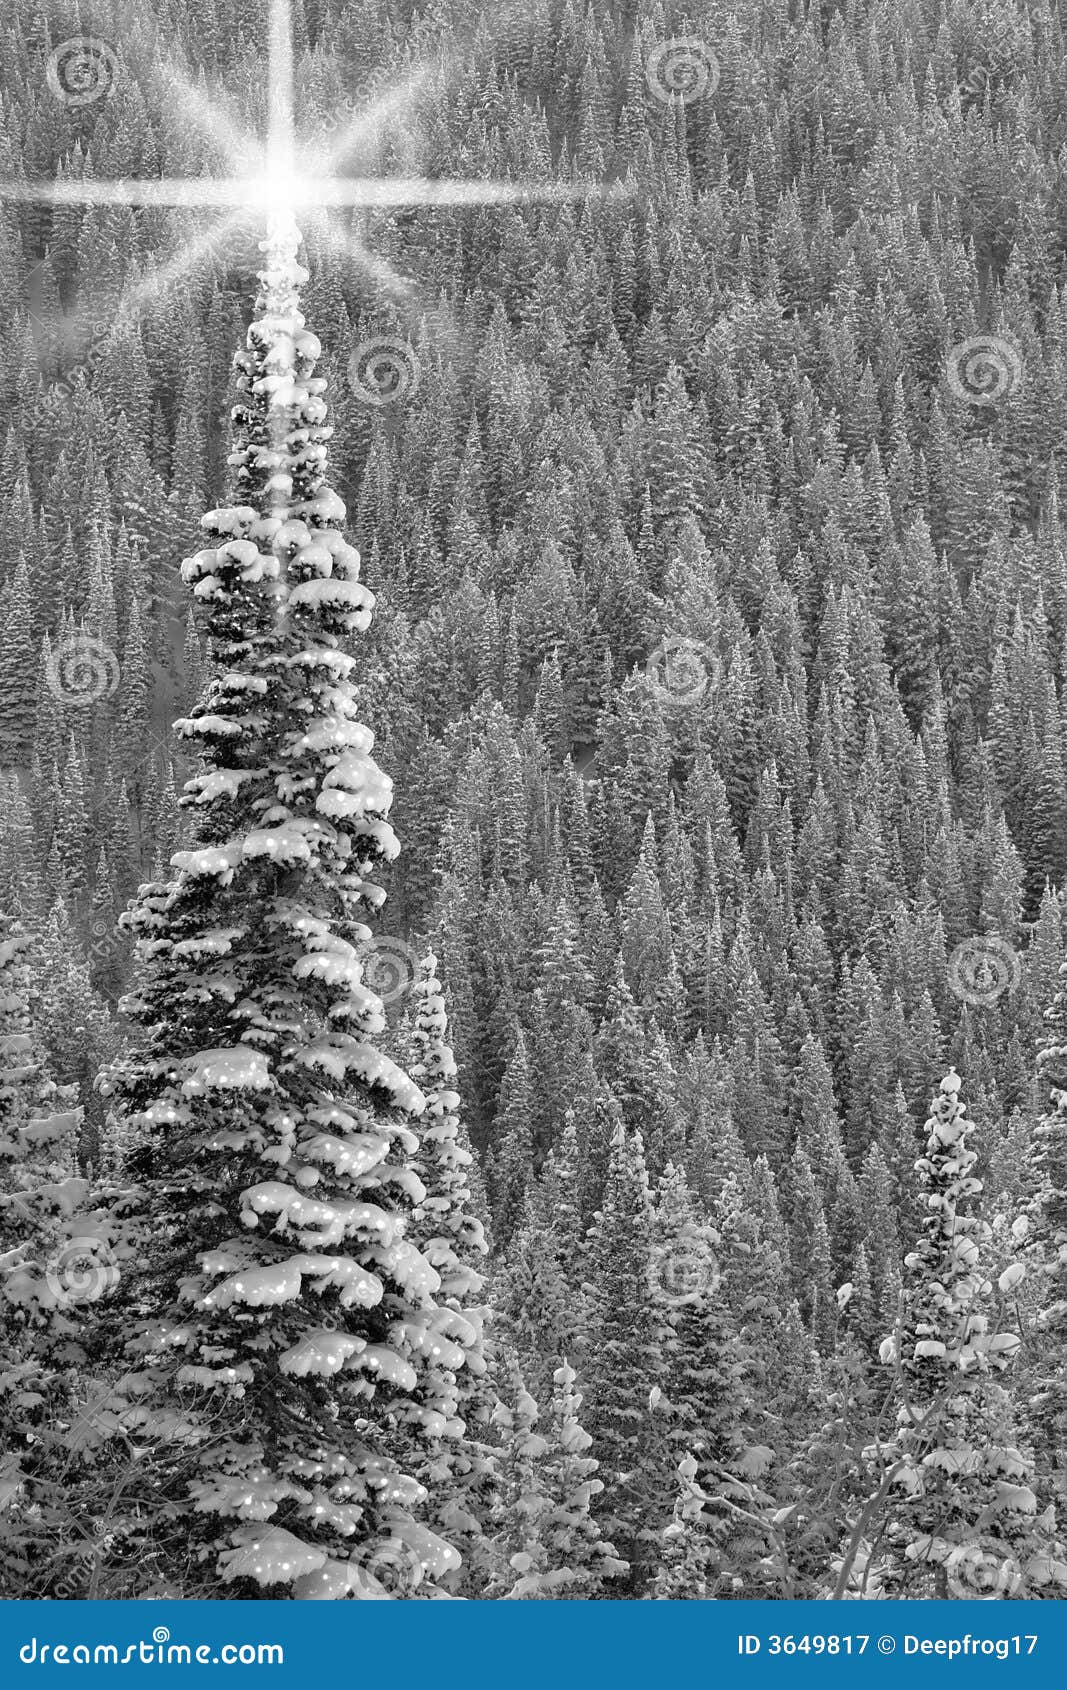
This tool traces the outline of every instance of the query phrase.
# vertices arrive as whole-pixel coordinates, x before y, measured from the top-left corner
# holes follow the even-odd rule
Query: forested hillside
[[[94,181],[216,176],[235,167],[229,129],[265,130],[268,0],[0,1],[0,1565],[5,1596],[690,1598],[1067,1596],[1067,903],[1067,530],[1067,38],[1052,0],[690,0],[679,6],[636,0],[293,0],[297,131],[315,148],[352,132],[337,168],[360,178],[500,179],[528,190],[501,202],[317,210],[262,248],[262,215],[92,199]],[[26,189],[62,182],[69,204]]]

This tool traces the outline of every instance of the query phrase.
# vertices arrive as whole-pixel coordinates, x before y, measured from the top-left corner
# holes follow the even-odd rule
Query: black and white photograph
[[[0,0],[0,1597],[5,1602],[1062,1602],[1067,1596],[1067,12],[1041,0]]]

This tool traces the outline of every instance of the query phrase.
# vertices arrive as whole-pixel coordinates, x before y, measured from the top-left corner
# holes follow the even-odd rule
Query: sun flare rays
[[[435,178],[407,175],[348,175],[340,167],[383,122],[408,112],[434,66],[418,65],[394,87],[371,97],[332,140],[301,133],[297,118],[290,0],[271,0],[267,75],[268,115],[265,138],[238,124],[218,99],[184,76],[174,75],[174,101],[184,120],[234,163],[232,173],[138,179],[65,176],[50,180],[0,179],[0,201],[60,206],[194,209],[218,214],[222,234],[244,219],[266,236],[307,216],[358,208],[368,210],[546,203],[573,198],[590,190],[562,182]],[[406,290],[397,272],[342,227],[330,229],[331,240],[349,253],[355,263],[400,295]],[[188,261],[191,268],[210,243],[210,235],[189,248]],[[174,285],[176,260],[170,260],[159,285]]]

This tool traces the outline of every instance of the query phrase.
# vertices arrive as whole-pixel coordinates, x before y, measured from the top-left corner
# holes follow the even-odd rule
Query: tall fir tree
[[[654,1537],[649,1505],[657,1500],[658,1457],[652,1446],[651,1429],[658,1364],[651,1272],[651,1201],[641,1138],[620,1123],[613,1134],[604,1197],[589,1233],[585,1287],[586,1317],[590,1339],[583,1367],[588,1423],[600,1463],[604,1489],[596,1510],[602,1527],[631,1566],[630,1584],[639,1589]]]
[[[966,1140],[972,1125],[960,1097],[960,1077],[951,1070],[933,1099],[925,1155],[916,1163],[926,1220],[917,1246],[906,1258],[901,1315],[895,1332],[882,1345],[882,1359],[896,1369],[897,1421],[894,1436],[876,1447],[886,1511],[884,1565],[878,1570],[882,1584],[891,1595],[965,1598],[1062,1596],[1067,1587],[1067,1559],[1056,1535],[1054,1507],[1039,1508],[1032,1457],[1019,1442],[1007,1383],[1020,1346],[1019,1334],[1000,1325],[984,1263],[990,1231],[978,1208],[983,1186],[974,1172],[977,1156]],[[1000,1291],[1009,1291],[1023,1269],[1009,1263],[999,1278]]]
[[[433,1389],[449,1404],[449,1415],[436,1438],[430,1437],[425,1463],[418,1473],[428,1491],[427,1516],[463,1555],[462,1586],[469,1595],[479,1591],[487,1573],[486,1547],[495,1478],[495,1459],[488,1434],[495,1400],[489,1363],[484,1267],[487,1253],[484,1224],[476,1211],[470,1181],[475,1159],[459,1111],[456,1061],[448,1039],[447,1012],[432,950],[420,960],[412,990],[414,1014],[410,1037],[410,1074],[423,1092],[427,1104],[420,1123],[420,1148],[414,1166],[424,1189],[409,1223],[409,1237],[440,1278],[438,1329],[464,1352],[461,1368],[434,1365]]]
[[[437,1273],[404,1234],[422,1188],[411,1166],[423,1094],[379,1046],[385,1018],[360,959],[372,936],[361,917],[383,902],[373,872],[399,849],[387,819],[393,791],[371,756],[373,735],[356,720],[349,639],[367,629],[374,600],[358,580],[359,559],[338,528],[345,509],[325,479],[328,435],[324,382],[313,374],[320,347],[299,312],[298,232],[282,219],[267,238],[257,309],[237,366],[232,473],[237,503],[203,519],[212,544],[183,565],[184,579],[204,606],[215,676],[204,701],[176,730],[199,751],[201,767],[184,792],[196,843],[174,857],[175,879],[145,885],[126,919],[139,944],[139,977],[124,1009],[140,1034],[108,1079],[112,1100],[148,1138],[135,1160],[147,1194],[144,1258],[126,1280],[111,1340],[129,1359],[120,1387],[125,1425],[153,1442],[165,1526],[208,1588],[309,1598],[378,1595],[393,1544],[415,1557],[420,1592],[458,1563],[458,1553],[417,1520],[424,1493],[412,1471],[424,1433],[435,1434],[448,1411],[428,1382],[464,1364],[464,1350],[441,1330]]]

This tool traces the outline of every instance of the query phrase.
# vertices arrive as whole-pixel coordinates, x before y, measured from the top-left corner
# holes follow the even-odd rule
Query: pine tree
[[[505,1244],[521,1221],[528,1182],[533,1171],[533,1143],[532,1122],[534,1090],[525,1034],[519,1027],[515,1035],[514,1047],[503,1076],[495,1121],[489,1175],[493,1204],[494,1235]]]
[[[80,901],[87,884],[87,852],[89,825],[83,766],[75,738],[72,732],[58,798],[54,839],[62,868],[64,890],[73,901]]]
[[[778,1533],[770,1526],[764,1510],[767,1501],[752,1489],[734,1494],[751,1498],[757,1511],[752,1512],[731,1497],[729,1501],[704,1489],[696,1459],[687,1452],[677,1463],[677,1493],[672,1520],[662,1534],[661,1558],[650,1593],[656,1600],[716,1600],[727,1594],[746,1597],[789,1594],[788,1573],[784,1547]],[[733,1572],[731,1564],[724,1559],[724,1509],[732,1509],[725,1522],[736,1542],[748,1528],[753,1552],[766,1545],[766,1551],[747,1579],[743,1571]]]
[[[1039,1308],[1028,1364],[1032,1395],[1026,1406],[1027,1423],[1048,1466],[1055,1471],[1058,1491],[1064,1493],[1064,1471],[1067,1466],[1067,1382],[1064,1365],[1067,1348],[1067,963],[1060,969],[1063,981],[1045,1014],[1045,1029],[1039,1057],[1039,1081],[1048,1091],[1048,1102],[1034,1128],[1028,1168],[1035,1197],[1028,1206],[1026,1259],[1037,1273]]]
[[[21,557],[12,579],[10,596],[5,612],[0,609],[0,670],[4,683],[0,696],[0,765],[21,765],[29,762],[33,746],[35,719],[35,642],[30,581],[25,557]]]
[[[896,1368],[898,1404],[896,1434],[876,1451],[887,1501],[887,1563],[879,1575],[894,1595],[1039,1597],[1067,1591],[1067,1559],[1055,1536],[1054,1510],[1039,1511],[1031,1456],[1019,1446],[1006,1379],[1021,1344],[1017,1333],[999,1327],[982,1261],[990,1233],[978,1209],[982,1186],[974,1171],[976,1153],[966,1142],[971,1123],[959,1096],[960,1078],[951,1070],[933,1100],[925,1155],[916,1164],[927,1219],[917,1247],[906,1257],[902,1309],[896,1332],[882,1344],[882,1358]],[[999,1279],[1001,1291],[1008,1290],[1022,1270],[1010,1263]]]
[[[116,1271],[107,1228],[86,1211],[87,1184],[73,1175],[80,1117],[68,1094],[59,1090],[45,1072],[33,1022],[30,938],[6,912],[0,912],[0,1439],[4,1453],[1,1470],[5,1504],[5,1529],[0,1561],[11,1587],[27,1588],[35,1556],[32,1546],[63,1513],[64,1497],[57,1509],[54,1419],[69,1413],[75,1373],[81,1354],[77,1339],[85,1304],[112,1288]]]
[[[427,1517],[463,1555],[461,1578],[467,1594],[474,1594],[483,1565],[494,1476],[494,1459],[486,1441],[494,1400],[488,1366],[485,1324],[489,1311],[480,1298],[485,1282],[481,1270],[487,1251],[483,1224],[475,1212],[469,1177],[475,1159],[458,1113],[457,1068],[448,1039],[447,1015],[433,951],[420,960],[412,992],[416,1012],[410,1039],[413,1057],[408,1070],[426,1097],[415,1169],[423,1185],[407,1234],[438,1275],[436,1330],[463,1351],[462,1367],[431,1366],[430,1390],[448,1404],[448,1419],[431,1445],[420,1477],[428,1491]]]
[[[651,1397],[657,1381],[656,1327],[651,1294],[651,1212],[647,1173],[640,1136],[619,1125],[613,1135],[604,1198],[589,1233],[585,1293],[589,1342],[583,1368],[588,1420],[605,1485],[597,1516],[631,1566],[631,1579],[638,1579],[652,1529],[648,1505],[656,1499],[658,1458],[650,1446]]]
[[[42,1186],[50,1186],[73,1172],[77,1148],[78,1110],[47,1107],[70,1102],[70,1092],[61,1092],[47,1075],[31,1008],[33,981],[30,937],[10,915],[0,911],[0,1203],[5,1246],[14,1238],[25,1240],[28,1225],[37,1225],[32,1210]],[[19,1256],[5,1259],[5,1270],[9,1273]]]
[[[550,1153],[540,1174],[529,1190],[523,1219],[504,1255],[504,1265],[494,1288],[494,1302],[536,1401],[548,1401],[556,1369],[566,1354],[580,1361],[585,1337],[581,1305],[573,1290],[582,1280],[583,1240],[579,1183],[581,1164],[576,1123],[572,1112],[566,1121],[559,1145]]]
[[[35,955],[39,1037],[51,1072],[62,1087],[74,1086],[86,1116],[87,1129],[95,1128],[101,1117],[100,1100],[94,1084],[102,1066],[115,1054],[114,1026],[105,1004],[92,984],[91,967],[63,897],[57,897],[50,911]],[[79,1147],[92,1158],[95,1146],[90,1142]]]
[[[701,1581],[706,1597],[752,1596],[757,1566],[769,1551],[770,1499],[750,1483],[745,1470],[756,1447],[746,1423],[743,1350],[728,1307],[719,1294],[718,1234],[699,1217],[683,1171],[668,1164],[659,1184],[653,1215],[650,1283],[660,1359],[655,1396],[655,1418],[665,1430],[665,1447],[692,1465],[690,1480],[701,1493]]]
[[[237,504],[204,518],[213,545],[186,561],[182,575],[206,606],[215,678],[205,701],[177,730],[200,750],[201,768],[185,788],[196,844],[175,856],[176,879],[144,886],[127,919],[139,945],[138,978],[124,1008],[141,1035],[109,1077],[111,1096],[149,1140],[136,1159],[147,1191],[145,1252],[111,1335],[127,1352],[124,1423],[151,1438],[175,1553],[192,1554],[212,1588],[310,1597],[378,1594],[395,1545],[412,1560],[412,1594],[458,1564],[457,1552],[415,1520],[423,1489],[409,1471],[424,1431],[436,1432],[446,1411],[425,1388],[433,1368],[461,1368],[465,1352],[438,1329],[437,1274],[405,1236],[406,1215],[422,1190],[409,1166],[423,1094],[375,1044],[385,1025],[380,1001],[365,987],[355,939],[370,939],[358,915],[382,902],[372,871],[398,849],[387,819],[392,787],[371,758],[372,735],[354,719],[353,666],[341,643],[367,627],[372,601],[358,581],[358,558],[337,529],[344,507],[325,481],[326,405],[313,369],[320,349],[300,315],[296,229],[283,224],[272,230],[247,351],[238,355],[233,466]]]
[[[555,1373],[548,1430],[542,1434],[536,1430],[540,1412],[517,1372],[513,1381],[513,1403],[499,1403],[494,1417],[503,1443],[501,1460],[503,1528],[493,1543],[502,1564],[488,1593],[501,1599],[522,1600],[596,1599],[612,1594],[607,1582],[626,1573],[626,1563],[619,1559],[612,1544],[602,1538],[589,1510],[592,1500],[602,1489],[597,1460],[587,1453],[593,1441],[578,1420],[583,1398],[575,1387],[575,1372],[565,1360]]]

